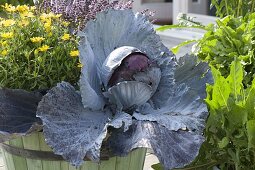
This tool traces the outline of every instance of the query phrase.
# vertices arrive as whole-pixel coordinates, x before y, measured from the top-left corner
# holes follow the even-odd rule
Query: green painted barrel
[[[28,153],[23,153],[23,157],[22,155],[14,152],[10,152],[10,149],[15,148],[19,150],[19,148],[23,149],[24,151],[31,150],[42,153],[48,153],[53,154],[51,149],[45,142],[44,137],[42,133],[34,133],[32,135],[20,138],[15,139],[5,143],[2,147],[6,170],[141,170],[143,169],[146,152],[146,149],[142,148],[132,151],[128,156],[124,157],[112,157],[107,160],[103,160],[98,164],[90,161],[86,161],[81,167],[77,168],[73,167],[68,163],[62,160],[47,159],[47,154],[45,158],[46,159],[31,158]]]

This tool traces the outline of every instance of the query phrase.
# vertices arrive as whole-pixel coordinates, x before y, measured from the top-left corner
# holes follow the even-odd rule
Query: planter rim
[[[32,159],[40,160],[57,161],[65,161],[63,157],[60,155],[58,155],[50,151],[45,151],[33,150],[20,148],[3,143],[0,143],[0,145],[4,151],[13,155],[15,155],[21,157]],[[106,154],[102,153],[101,156],[101,160],[109,160],[110,157]],[[84,160],[85,161],[91,161],[91,160],[85,157]]]

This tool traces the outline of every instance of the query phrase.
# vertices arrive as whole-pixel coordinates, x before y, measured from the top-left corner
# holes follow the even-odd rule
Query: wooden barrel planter
[[[128,156],[124,157],[112,157],[107,160],[103,160],[98,164],[90,161],[86,161],[81,167],[77,168],[73,167],[69,163],[65,161],[58,155],[54,155],[51,149],[45,142],[44,138],[43,133],[34,133],[32,135],[15,139],[7,142],[1,145],[2,147],[3,155],[5,163],[6,170],[143,170],[144,162],[145,161],[146,149],[143,148],[132,151]]]

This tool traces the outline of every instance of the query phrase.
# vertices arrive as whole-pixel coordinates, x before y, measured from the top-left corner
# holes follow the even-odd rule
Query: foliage
[[[252,82],[251,86],[245,89],[244,88],[242,83],[244,70],[243,71],[242,64],[236,60],[231,63],[230,73],[227,78],[223,77],[216,68],[212,67],[212,71],[215,83],[207,86],[207,96],[206,100],[210,113],[207,122],[205,134],[206,134],[206,139],[204,152],[207,160],[217,160],[220,164],[221,169],[235,168],[236,170],[243,169],[255,169],[255,107],[255,78]]]
[[[255,12],[244,17],[240,17],[236,18],[232,16],[228,16],[222,19],[217,20],[215,27],[207,27],[208,31],[204,35],[198,42],[193,52],[202,60],[210,63],[214,67],[219,70],[225,78],[229,73],[230,69],[229,64],[237,58],[241,61],[245,71],[245,76],[243,82],[246,88],[252,81],[252,77],[254,77],[255,69],[255,63],[254,59],[255,49],[255,44],[254,40],[255,36]]]
[[[24,4],[29,5],[27,4],[32,5],[33,5],[33,0],[1,0],[0,5],[4,5],[6,3],[13,5],[16,5],[14,6],[19,5],[26,5]]]
[[[201,39],[197,40],[191,40],[180,44],[172,49],[174,52],[178,52],[179,48],[189,43],[194,42],[198,42],[193,47],[193,53],[198,56],[200,60],[210,63],[214,67],[219,70],[224,77],[228,75],[230,70],[229,66],[234,59],[237,58],[239,59],[244,67],[245,72],[245,76],[243,82],[244,86],[246,87],[251,84],[255,71],[255,41],[254,43],[255,35],[255,13],[251,13],[243,17],[228,16],[221,19],[217,19],[215,24],[210,24],[206,26],[202,26],[200,23],[193,22],[193,18],[187,17],[183,15],[179,18],[183,21],[179,25],[169,26],[165,26],[158,28],[159,31],[163,31],[170,28],[192,28],[201,29],[206,31],[204,35]]]
[[[38,15],[34,12],[35,8],[24,5],[15,7],[11,5],[5,4],[3,7],[8,18],[1,18],[0,37],[0,86],[4,87],[31,90],[40,89],[47,89],[52,87],[58,83],[65,80],[75,85],[79,78],[80,69],[76,67],[78,63],[77,50],[77,38],[68,34],[69,32],[67,27],[68,23],[61,20],[59,15],[55,15],[52,13]]]
[[[214,7],[216,8],[216,15],[222,18],[229,15],[236,17],[243,16],[247,15],[246,14],[254,12],[255,4],[255,0],[212,0],[211,3],[211,8]]]
[[[179,25],[165,25],[158,28],[157,27],[157,31],[164,31],[170,29],[175,29],[175,28],[179,29],[186,28],[190,28],[201,29],[206,31],[208,30],[207,27],[198,22],[194,21],[194,18],[183,13],[181,13],[177,16],[178,24]]]
[[[207,85],[207,95],[206,102],[210,113],[207,121],[205,133],[206,140],[200,150],[200,154],[194,163],[185,168],[179,170],[198,169],[198,168],[205,169],[210,169],[217,164],[222,170],[234,169],[239,170],[255,169],[255,91],[255,78],[252,82],[252,85],[248,88],[244,89],[242,82],[244,74],[243,66],[238,60],[232,61],[230,73],[227,78],[223,77],[217,69],[213,67],[211,68],[214,79],[214,85]],[[161,170],[160,165],[154,165],[153,168],[157,170]]]

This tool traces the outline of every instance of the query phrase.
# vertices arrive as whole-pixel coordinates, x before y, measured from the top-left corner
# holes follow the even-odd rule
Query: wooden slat
[[[24,149],[39,150],[40,150],[40,143],[38,133],[33,133],[32,135],[24,137],[22,137],[24,148]],[[27,163],[28,170],[43,170],[42,163],[42,161],[40,160],[30,159],[26,159]]]
[[[99,170],[115,170],[116,164],[116,157],[113,157],[108,160],[106,161],[101,161]]]
[[[8,153],[3,150],[4,159],[5,165],[6,163],[6,168],[9,170],[16,170],[15,167],[13,160],[13,159],[12,155]],[[9,142],[4,142],[7,144],[9,144]]]
[[[13,161],[15,167],[18,167],[18,170],[25,170],[29,169],[27,167],[26,159],[22,157],[18,156],[12,155]],[[20,148],[24,148],[23,145],[23,143],[22,138],[16,138],[16,139],[9,141],[9,144],[16,147]]]
[[[42,162],[43,170],[64,170],[66,169],[61,169],[61,165],[60,161],[50,161],[42,160]],[[39,133],[40,149],[42,151],[52,151],[52,149],[45,143],[45,139],[43,133]]]
[[[130,157],[131,154],[131,152],[128,156],[124,157],[117,157],[116,160],[116,170],[129,170],[129,166],[130,162],[131,158],[130,160],[131,156]]]
[[[39,160],[24,158],[12,155],[8,153],[3,151],[4,156],[6,164],[6,168],[9,170],[142,170],[143,168],[146,153],[146,149],[138,149],[133,151],[126,157],[113,157],[106,161],[103,161],[98,164],[93,162],[87,161],[80,167],[76,168],[72,166],[67,162],[63,161],[53,161]],[[35,133],[30,136],[28,136],[13,140],[10,142],[6,142],[6,144],[10,144],[17,147],[33,150],[49,151],[53,150],[45,143],[44,137],[42,133]]]
[[[61,166],[61,170],[69,170],[69,163],[64,161],[61,161],[60,166]]]
[[[81,170],[99,170],[99,164],[96,163],[91,161],[86,161],[80,169]]]
[[[80,168],[77,168],[69,164],[69,170],[80,170]],[[92,170],[93,170],[93,169],[92,168]]]
[[[142,148],[138,148],[140,149],[137,149],[131,152],[130,154],[131,158],[130,159],[129,170],[142,170],[144,165],[145,157],[146,153],[146,149]]]

